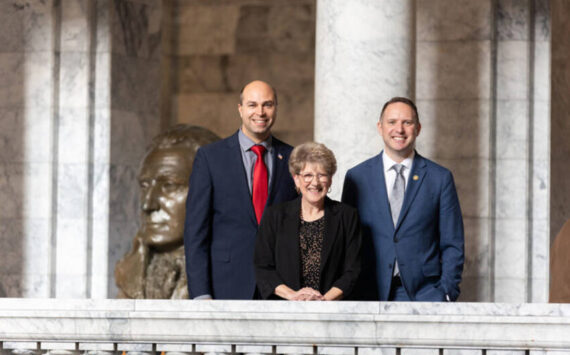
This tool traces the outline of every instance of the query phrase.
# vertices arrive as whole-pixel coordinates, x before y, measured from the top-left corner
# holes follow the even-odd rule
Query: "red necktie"
[[[253,203],[258,223],[260,222],[267,199],[268,193],[268,175],[267,168],[264,161],[263,156],[266,150],[264,146],[260,145],[255,145],[250,149],[258,156],[254,168],[253,178],[252,197]]]

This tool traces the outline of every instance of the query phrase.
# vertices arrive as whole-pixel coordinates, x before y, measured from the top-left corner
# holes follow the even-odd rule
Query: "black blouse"
[[[299,235],[301,257],[302,277],[302,287],[309,287],[319,291],[320,285],[320,270],[322,243],[324,236],[324,216],[317,220],[309,222],[305,221],[301,218],[300,222]]]

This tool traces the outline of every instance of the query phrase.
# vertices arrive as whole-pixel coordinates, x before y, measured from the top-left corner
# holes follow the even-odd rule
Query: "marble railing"
[[[78,300],[48,299],[0,299],[0,344],[4,353],[48,352],[52,353],[111,352],[153,352],[291,354],[392,354],[396,355],[417,354],[481,354],[570,353],[570,305],[526,304],[448,303],[312,302],[247,301]]]

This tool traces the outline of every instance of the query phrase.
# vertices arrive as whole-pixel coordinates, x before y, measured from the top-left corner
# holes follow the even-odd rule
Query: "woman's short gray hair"
[[[299,174],[306,164],[307,163],[315,163],[320,164],[328,175],[332,177],[336,171],[337,165],[335,157],[332,151],[323,144],[315,142],[306,142],[294,148],[289,159],[289,170],[292,175]]]

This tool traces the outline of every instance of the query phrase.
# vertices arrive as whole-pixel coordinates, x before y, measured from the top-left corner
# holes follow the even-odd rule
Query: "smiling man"
[[[342,200],[358,209],[361,218],[363,233],[363,267],[360,280],[356,288],[356,298],[364,300],[399,301],[455,301],[459,295],[459,288],[464,260],[464,235],[462,217],[456,190],[451,172],[415,152],[415,141],[421,130],[417,108],[408,98],[394,97],[384,105],[376,128],[384,142],[384,149],[381,153],[349,170],[345,178]]]
[[[257,299],[253,262],[253,254],[257,229],[266,206],[290,200],[297,196],[294,183],[288,172],[288,160],[292,147],[272,136],[271,129],[277,117],[277,93],[270,85],[262,81],[252,81],[241,90],[238,111],[241,118],[241,128],[230,137],[200,149],[194,162],[187,199],[184,238],[188,286],[191,297],[198,299]]]

